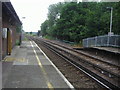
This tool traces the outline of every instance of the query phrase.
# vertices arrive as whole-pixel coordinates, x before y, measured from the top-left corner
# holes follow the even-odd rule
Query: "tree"
[[[112,31],[116,34],[120,34],[120,6],[120,2],[98,2],[100,3],[94,2],[80,2],[78,3],[74,2],[71,2],[67,3],[61,3],[50,5],[48,15],[48,20],[47,20],[41,25],[41,29],[42,35],[46,35],[63,40],[66,40],[75,42],[79,42],[83,39],[89,37],[93,37],[99,35],[103,35],[108,34],[109,30],[110,18],[110,11],[105,8],[108,7],[113,7],[114,11],[113,12],[113,26]]]
[[[30,35],[32,35],[32,31],[31,30]]]
[[[21,33],[22,29],[22,26],[17,26],[16,29],[17,33]]]
[[[41,31],[39,30],[38,29],[37,36],[40,36],[41,35]]]
[[[41,32],[42,36],[48,35],[47,34],[47,30],[49,29],[48,24],[48,20],[45,21],[45,22],[41,24]]]

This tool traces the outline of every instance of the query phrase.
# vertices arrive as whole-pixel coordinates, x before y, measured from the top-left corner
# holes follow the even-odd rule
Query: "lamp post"
[[[113,7],[108,7],[106,8],[111,10],[110,23],[110,30],[108,34],[109,35],[113,34],[112,31],[112,17],[113,11]]]

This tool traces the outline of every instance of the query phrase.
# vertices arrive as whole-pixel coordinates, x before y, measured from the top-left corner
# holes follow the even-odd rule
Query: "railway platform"
[[[5,57],[5,58],[2,62],[2,88],[45,88],[52,89],[52,90],[57,88],[64,89],[74,89],[74,88],[71,84],[57,68],[50,60],[45,54],[37,45],[34,41],[29,41],[23,41],[22,45],[20,46],[16,46],[13,50],[12,54],[9,56]]]
[[[100,50],[103,50],[114,53],[119,54],[120,54],[120,48],[107,47],[92,47]]]

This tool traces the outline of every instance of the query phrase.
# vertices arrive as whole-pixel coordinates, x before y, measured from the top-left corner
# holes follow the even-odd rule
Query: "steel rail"
[[[63,45],[55,43],[51,41],[47,41],[49,42],[57,45],[67,49],[71,50],[75,52],[83,55],[89,57],[100,61],[106,63],[110,65],[116,66],[120,68],[120,66],[118,65],[112,64],[114,63],[107,62],[103,60],[99,59],[96,57],[94,57],[85,53],[81,51],[75,50],[77,49],[67,47]]]
[[[80,69],[85,73],[96,81],[100,83],[98,84],[100,84],[105,87],[109,89],[116,88],[120,88],[116,86],[107,81],[94,73],[82,66],[80,66],[80,65],[69,58],[63,55],[59,52],[57,50],[56,51],[54,47],[53,49],[50,45],[46,44],[47,48],[49,47],[49,49],[57,53],[59,53],[57,54],[67,59],[67,61],[71,62],[72,65],[73,63],[75,67],[79,67],[79,69]],[[37,41],[37,43],[38,43],[38,42]],[[45,43],[44,42],[44,44],[45,44]],[[90,74],[89,75],[89,73],[90,73]]]
[[[120,77],[120,75],[116,74],[116,73],[114,73],[108,70],[107,70],[104,68],[93,63],[85,60],[85,59],[79,57],[80,59],[84,60],[86,63],[92,64],[94,66],[109,74],[108,75],[111,75],[116,77]],[[82,53],[79,53],[79,52],[72,49],[61,45],[63,45],[55,44],[66,49],[68,49],[74,51],[74,52],[78,53],[88,57],[92,59],[94,59],[99,61],[99,59],[98,58],[93,58],[93,57],[88,56]],[[49,41],[48,42],[45,42],[44,40],[43,42],[48,43],[49,45],[50,43],[52,43],[52,42]],[[49,44],[48,42],[50,42]],[[55,43],[53,43],[54,45]],[[105,61],[106,64],[107,64]],[[38,39],[39,40],[39,39]]]

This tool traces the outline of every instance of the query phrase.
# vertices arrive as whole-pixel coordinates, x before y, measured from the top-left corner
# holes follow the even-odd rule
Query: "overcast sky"
[[[23,30],[27,32],[32,32],[30,31],[34,32],[38,32],[36,31],[40,30],[40,26],[42,22],[43,23],[47,18],[48,9],[49,5],[54,4],[60,2],[64,2],[64,0],[10,0],[16,12],[20,19],[23,23]],[[24,19],[22,19],[22,17],[27,17]],[[77,1],[81,1],[83,0],[79,0]],[[65,0],[68,1],[70,0]]]
[[[40,26],[42,22],[43,23],[47,18],[48,8],[50,4],[53,4],[58,2],[62,2],[65,0],[10,0],[16,12],[21,20],[22,20],[23,24],[23,29],[27,32],[32,32],[30,31],[34,32],[38,32],[36,31],[40,30]],[[22,19],[22,17],[27,17],[24,19]]]
[[[23,30],[25,30],[27,32],[32,32],[30,31],[34,32],[38,32],[36,31],[40,30],[40,26],[42,22],[43,23],[47,18],[48,9],[49,5],[54,4],[59,2],[63,2],[64,0],[10,0],[16,12],[20,19],[23,23]],[[22,19],[22,17],[27,17],[24,19]],[[81,1],[83,0],[79,0],[77,1]],[[65,0],[67,1],[68,1],[70,0]],[[92,0],[88,0],[90,1]]]

